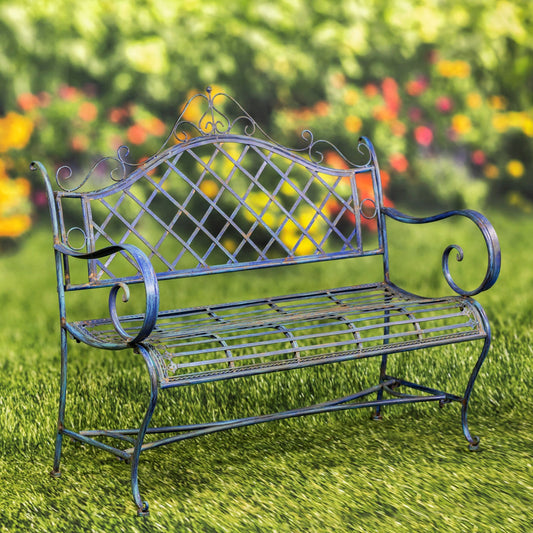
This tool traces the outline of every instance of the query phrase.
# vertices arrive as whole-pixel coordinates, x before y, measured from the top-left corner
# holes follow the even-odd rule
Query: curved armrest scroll
[[[457,254],[457,261],[463,260],[463,251],[460,246],[453,244],[448,246],[443,253],[442,260],[442,266],[444,275],[448,283],[453,290],[459,294],[465,296],[472,296],[477,294],[492,287],[498,278],[501,265],[501,254],[499,242],[497,235],[492,225],[485,216],[474,210],[457,210],[449,211],[429,217],[415,217],[402,213],[394,208],[383,207],[382,212],[395,220],[406,223],[415,224],[423,224],[445,219],[455,215],[467,217],[474,222],[480,230],[484,238],[487,247],[488,255],[488,262],[486,274],[481,284],[475,289],[471,291],[466,291],[457,286],[452,277],[449,271],[449,256],[452,250],[456,250]]]
[[[127,284],[121,281],[116,283],[112,288],[109,295],[109,311],[112,322],[118,334],[129,344],[135,344],[143,340],[149,336],[155,326],[157,319],[159,307],[159,292],[158,281],[155,272],[151,263],[147,256],[138,248],[132,245],[127,244],[110,246],[97,251],[86,253],[81,253],[70,248],[62,244],[57,244],[53,247],[58,251],[71,257],[83,259],[94,259],[107,256],[119,252],[126,252],[132,257],[138,268],[144,283],[146,298],[146,309],[142,326],[135,336],[132,336],[125,331],[122,326],[119,319],[116,307],[116,298],[118,292],[121,288],[124,292],[122,300],[127,303],[130,293]]]

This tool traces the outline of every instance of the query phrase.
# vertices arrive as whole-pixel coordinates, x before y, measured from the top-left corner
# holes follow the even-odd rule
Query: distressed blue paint
[[[205,104],[205,113],[195,125],[181,116],[161,149],[140,166],[127,161],[128,149],[122,146],[115,157],[103,158],[76,184],[72,170],[64,165],[55,173],[58,190],[54,190],[45,167],[37,161],[30,167],[43,175],[51,215],[61,330],[61,367],[58,427],[52,475],[59,477],[63,435],[112,453],[131,464],[131,491],[140,516],[148,514],[148,505],[139,492],[138,467],[142,451],[214,432],[281,419],[346,409],[371,408],[378,419],[383,406],[419,402],[460,403],[463,432],[472,450],[480,443],[468,428],[468,403],[478,374],[490,346],[490,327],[484,309],[470,297],[490,288],[499,276],[501,257],[497,235],[486,217],[472,210],[450,211],[429,217],[414,217],[383,206],[383,191],[375,151],[370,140],[363,136],[357,145],[362,161],[355,164],[328,141],[315,140],[311,132],[303,131],[304,147],[292,150],[271,140],[233,98],[208,91],[190,99]],[[207,382],[232,379],[371,357],[382,358],[376,385],[340,398],[278,413],[198,424],[149,427],[161,391]],[[132,349],[144,359],[150,380],[145,413],[138,428],[77,430],[65,427],[65,403],[67,391],[67,333],[80,342],[106,350]],[[263,268],[371,256],[383,256],[383,270],[374,283],[184,309],[160,309],[159,290],[166,280]],[[442,257],[443,276],[457,295],[426,299],[403,290],[390,281],[387,218],[410,224],[425,224],[454,216],[468,217],[479,228],[487,244],[488,263],[484,279],[475,290],[460,289],[451,277],[448,262],[453,249],[460,261],[464,252],[456,245],[447,246]],[[419,349],[473,341],[484,343],[463,395],[442,391],[387,374],[389,356]],[[67,316],[66,292],[109,288],[109,316],[96,320],[73,321]],[[115,298],[130,299],[130,284],[144,285],[144,312],[119,317]],[[364,218],[376,219],[376,242],[369,244],[363,237]],[[342,169],[324,165],[325,150],[331,150],[343,159]],[[71,201],[77,204],[79,224],[70,226],[65,215]],[[86,263],[87,279],[76,279],[70,262]],[[371,178],[372,197],[361,197],[361,180]],[[117,439],[117,447],[98,440],[102,437]],[[76,233],[83,238],[80,247],[70,243]],[[141,222],[149,221],[157,231],[143,230]],[[292,243],[283,236],[289,227],[294,235]],[[222,104],[234,106],[237,115],[228,113]],[[158,436],[157,440],[145,442],[145,435]],[[232,246],[225,244],[228,237],[236,240]],[[297,251],[305,243],[305,254]]]

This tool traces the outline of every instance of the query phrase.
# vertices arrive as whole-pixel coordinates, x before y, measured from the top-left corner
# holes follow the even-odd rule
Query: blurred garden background
[[[191,0],[0,0],[0,242],[2,371],[0,385],[0,483],[3,488],[0,531],[27,530],[33,523],[41,531],[141,531],[173,530],[175,508],[180,507],[179,531],[344,531],[378,531],[393,527],[398,531],[476,531],[527,531],[533,502],[531,369],[533,306],[530,244],[533,224],[533,2],[526,0]],[[348,156],[356,150],[358,136],[366,135],[374,142],[389,200],[407,212],[429,214],[448,209],[469,207],[488,213],[502,239],[503,275],[493,290],[481,297],[495,328],[495,341],[477,393],[484,404],[474,402],[481,436],[488,436],[488,454],[466,458],[447,442],[435,450],[426,436],[433,429],[453,441],[459,429],[451,418],[423,420],[427,430],[412,426],[415,411],[403,412],[411,429],[402,434],[392,417],[390,426],[346,430],[346,419],[280,424],[265,450],[260,444],[269,430],[252,429],[213,441],[231,452],[221,467],[207,440],[184,446],[184,457],[150,455],[152,482],[164,472],[177,472],[160,486],[150,493],[162,515],[149,525],[129,520],[127,477],[113,485],[119,504],[108,494],[101,470],[114,479],[122,465],[109,465],[108,458],[74,450],[68,484],[50,485],[46,475],[52,457],[58,383],[57,306],[44,185],[28,171],[31,160],[40,159],[52,173],[64,164],[85,175],[100,157],[113,155],[121,145],[128,145],[133,162],[159,149],[188,98],[208,86],[231,94],[277,142],[296,147],[305,128],[335,144]],[[74,371],[96,385],[85,390],[87,401],[101,407],[100,391],[112,389],[96,368],[105,361],[90,359],[91,371]],[[410,279],[429,251],[410,233],[398,233],[401,246],[412,244],[418,254],[413,269],[400,268],[398,275]],[[415,276],[414,290],[447,290],[438,265],[427,275]],[[338,459],[341,452],[354,464],[359,462],[368,485],[356,487],[362,478]],[[328,451],[289,430],[295,428],[330,443]],[[184,481],[179,475],[181,462],[194,464]],[[283,483],[292,476],[297,486],[283,493]],[[295,463],[285,462],[284,438]],[[252,458],[242,467],[239,446]],[[111,508],[111,522],[99,503]],[[228,486],[229,471],[234,471],[235,482]],[[484,271],[484,258],[473,276]]]
[[[372,138],[386,178],[390,177],[388,193],[392,200],[408,198],[412,206],[457,207],[479,207],[487,203],[529,212],[533,204],[533,73],[532,2],[526,1],[390,0],[367,2],[349,0],[203,1],[158,1],[50,0],[5,2],[0,2],[0,83],[3,91],[0,101],[0,237],[16,239],[30,229],[45,201],[38,183],[28,182],[28,161],[38,158],[53,168],[65,163],[83,172],[99,157],[126,143],[134,156],[154,152],[170,129],[188,95],[211,85],[235,97],[278,142],[295,145],[303,128],[311,128],[317,137],[327,138],[348,154],[354,150],[359,134]]]

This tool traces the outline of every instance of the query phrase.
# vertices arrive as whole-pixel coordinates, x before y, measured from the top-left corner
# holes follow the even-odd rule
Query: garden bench
[[[53,475],[58,476],[62,442],[65,436],[103,449],[130,463],[132,494],[140,515],[148,514],[148,505],[141,497],[138,484],[138,465],[141,452],[166,444],[227,429],[303,415],[366,407],[379,419],[382,406],[417,402],[460,403],[462,429],[471,449],[477,448],[480,439],[469,432],[467,413],[472,388],[490,345],[490,327],[484,310],[472,296],[493,286],[500,270],[500,253],[497,235],[486,217],[473,210],[456,210],[425,218],[411,217],[384,205],[378,162],[370,140],[359,139],[359,163],[353,163],[329,142],[315,140],[309,130],[302,133],[306,146],[292,150],[273,141],[232,97],[207,90],[189,99],[162,148],[142,163],[130,163],[126,147],[119,148],[116,157],[103,158],[76,184],[70,167],[60,167],[55,174],[58,187],[53,187],[44,166],[38,162],[31,163],[44,177],[52,222],[59,302],[62,359],[59,416]],[[317,404],[257,416],[164,427],[150,426],[160,392],[204,383],[267,374],[379,356],[380,371],[371,387]],[[67,345],[69,336],[78,342],[106,350],[130,349],[144,359],[151,383],[144,416],[137,428],[83,430],[64,427],[67,382]],[[396,286],[390,279],[386,219],[412,224],[425,224],[454,216],[467,217],[480,229],[489,255],[484,278],[476,290],[464,291],[453,281],[448,265],[451,252],[460,260],[463,250],[457,245],[447,246],[442,258],[443,274],[456,295],[433,298],[418,296]],[[345,285],[278,295],[275,286],[267,297],[173,309],[160,308],[160,295],[171,280],[213,275],[223,286],[226,274],[273,267],[280,279],[294,265],[374,256],[381,264],[372,283],[356,284],[348,278]],[[387,373],[388,355],[478,340],[481,351],[462,393],[449,393]],[[107,287],[109,291],[109,317],[73,319],[67,313],[67,295],[72,291],[82,294]],[[115,301],[120,292],[126,302],[132,286],[144,287],[143,311],[120,317]],[[326,164],[327,153],[335,153],[338,169]]]

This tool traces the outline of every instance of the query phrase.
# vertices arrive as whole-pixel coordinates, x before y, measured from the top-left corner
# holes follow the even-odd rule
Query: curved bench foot
[[[480,437],[471,435],[468,425],[468,407],[469,401],[473,387],[481,366],[486,356],[491,343],[491,336],[490,327],[485,314],[482,310],[482,317],[487,334],[482,350],[468,383],[462,403],[461,418],[464,436],[468,440],[469,444],[468,447],[470,451],[478,451],[479,449]]]
[[[469,451],[479,451],[480,443],[480,438],[477,436],[473,436],[473,440],[469,442],[469,443],[468,447]]]
[[[144,501],[142,502],[142,506],[137,509],[137,515],[140,516],[149,516],[149,507],[148,502]]]

